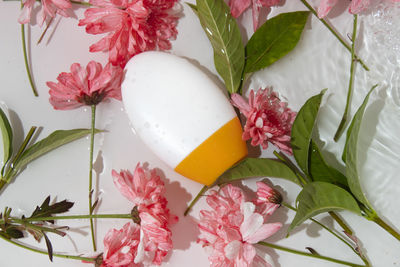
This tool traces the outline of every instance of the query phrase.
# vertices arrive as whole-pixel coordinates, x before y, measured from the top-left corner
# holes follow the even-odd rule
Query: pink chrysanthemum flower
[[[356,14],[360,13],[364,11],[374,3],[377,2],[374,0],[351,0],[349,11],[352,14]],[[318,17],[320,18],[324,18],[330,11],[339,1],[340,0],[321,0],[320,4],[318,8]],[[384,1],[389,2],[393,3],[396,2],[400,2],[400,0],[386,0]]]
[[[171,45],[170,40],[175,39],[177,34],[177,22],[178,18],[175,14],[174,8],[177,4],[177,0],[90,0],[91,5],[97,6],[85,11],[85,18],[79,21],[79,26],[86,26],[86,32],[90,34],[108,34],[96,43],[90,46],[90,52],[109,51],[109,61],[114,65],[118,65],[124,67],[128,60],[135,55],[144,51],[153,50],[167,50],[171,49]]]
[[[170,213],[167,207],[167,201],[164,195],[165,189],[164,184],[154,170],[146,171],[138,164],[133,175],[128,171],[124,170],[119,173],[114,170],[112,172],[114,183],[121,193],[129,200],[133,202],[134,206],[133,213],[134,219],[140,226],[140,243],[137,249],[137,254],[135,258],[135,263],[149,263],[159,265],[170,250],[172,250],[172,236],[169,225],[177,222],[178,218]]]
[[[134,264],[134,260],[137,254],[137,250],[140,240],[140,226],[132,222],[130,222],[125,224],[121,230],[111,229],[106,235],[104,239],[104,252],[102,256],[102,260],[101,267],[109,267],[126,266],[132,267],[141,266]]]
[[[281,0],[229,0],[229,4],[231,11],[232,16],[236,18],[240,16],[250,5],[252,5],[253,27],[254,31],[256,31],[259,25],[259,14],[261,7],[264,7],[269,8],[273,6],[275,6],[279,4]]]
[[[237,107],[240,111],[247,119],[246,123],[244,127],[243,138],[245,140],[251,139],[251,144],[254,146],[261,145],[265,150],[268,146],[268,142],[270,142],[284,152],[291,155],[292,154],[292,150],[290,146],[290,135],[293,122],[297,113],[288,108],[286,102],[282,102],[275,92],[272,91],[272,88],[268,88],[264,89],[259,89],[256,94],[251,90],[248,104],[246,101],[240,94],[232,94],[231,99],[232,104]]]
[[[121,90],[120,88],[123,76],[123,70],[119,67],[114,67],[109,63],[103,68],[101,64],[93,61],[90,61],[85,69],[78,63],[71,64],[70,73],[62,73],[57,77],[58,83],[50,82],[46,83],[49,88],[50,102],[55,109],[63,110],[72,109],[85,105],[96,105],[107,98],[114,98],[121,101]]]
[[[41,27],[48,16],[49,17],[54,18],[57,13],[65,17],[69,17],[67,10],[72,7],[70,0],[41,0],[42,7],[39,16],[39,20],[38,22]],[[23,0],[23,7],[22,11],[18,20],[19,23],[24,24],[29,23],[31,18],[31,13],[36,0]]]
[[[256,202],[247,202],[242,190],[230,184],[221,189],[221,193],[213,190],[207,198],[207,202],[213,210],[200,210],[200,220],[198,224],[200,235],[198,242],[210,250],[209,262],[212,267],[223,266],[269,266],[271,265],[258,255],[254,245],[260,241],[265,239],[277,232],[281,227],[282,223],[266,223],[267,218],[266,214],[260,213]]]

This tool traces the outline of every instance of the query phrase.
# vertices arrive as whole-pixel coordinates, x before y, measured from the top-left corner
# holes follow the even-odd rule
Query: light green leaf
[[[13,174],[14,175],[29,163],[34,160],[48,152],[53,150],[63,145],[71,142],[81,138],[90,134],[92,129],[73,129],[71,130],[57,130],[52,133],[47,137],[36,143],[24,151],[20,158],[14,163],[14,167]],[[98,133],[102,131],[96,129],[94,133]]]
[[[297,11],[299,12],[283,13],[278,15],[266,21],[253,35],[246,46],[246,58],[245,73],[255,72],[268,66],[280,59],[294,49],[300,38],[309,15],[309,11]]]
[[[246,158],[238,164],[227,171],[217,180],[216,184],[221,184],[228,183],[233,181],[251,178],[256,177],[272,177],[285,179],[300,185],[297,177],[293,171],[286,165],[282,162],[278,160],[274,159],[262,158]]]
[[[306,220],[321,213],[339,210],[347,210],[355,213],[361,216],[361,212],[357,202],[350,193],[338,186],[329,183],[321,182],[313,182],[306,185],[305,186],[298,196],[296,201],[298,204],[296,215],[288,229],[288,233]]]
[[[191,11],[195,12],[196,16],[198,14],[197,11],[198,13],[197,6],[196,5],[188,2],[184,2],[193,10]]]
[[[347,178],[340,172],[326,163],[316,143],[312,139],[311,144],[310,156],[309,167],[309,171],[314,182],[315,181],[327,182],[333,184],[342,186],[347,187]]]
[[[309,155],[309,151],[312,134],[315,123],[320,106],[321,101],[326,89],[321,92],[321,93],[310,98],[306,102],[299,111],[294,122],[292,127],[291,138],[291,145],[293,152],[293,154],[299,166],[304,172],[307,176],[309,174],[308,167]]]
[[[197,12],[200,22],[212,45],[214,53],[214,63],[217,71],[224,81],[228,91],[231,93],[236,93],[241,83],[245,59],[241,34],[235,19],[231,16],[229,7],[225,3],[223,0],[197,0]]]
[[[370,95],[376,86],[373,86],[365,98],[362,104],[359,108],[355,114],[347,132],[346,141],[343,159],[346,165],[346,174],[348,181],[349,186],[351,191],[359,201],[368,207],[372,212],[373,209],[369,202],[362,191],[360,180],[357,167],[358,149],[358,138],[362,120]]]
[[[4,159],[4,165],[1,171],[2,176],[3,174],[4,167],[11,157],[13,152],[12,141],[13,143],[13,134],[11,126],[7,117],[1,108],[0,109],[0,128],[2,136],[3,141]]]

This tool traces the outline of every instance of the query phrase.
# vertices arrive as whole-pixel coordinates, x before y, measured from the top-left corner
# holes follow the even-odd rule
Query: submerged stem
[[[352,263],[350,262],[344,261],[329,257],[316,254],[314,254],[293,249],[265,242],[262,241],[257,244],[261,245],[275,249],[303,256],[306,256],[319,259],[328,261],[336,263],[343,265],[357,267],[365,267],[367,266]]]
[[[315,16],[319,19],[338,40],[347,50],[351,52],[351,46],[344,41],[342,37],[340,37],[338,33],[329,25],[325,19],[321,18],[319,18],[316,10],[305,0],[300,0]],[[356,61],[358,61],[366,71],[369,71],[369,69],[361,59],[356,55],[354,55]]]
[[[200,191],[189,205],[187,209],[185,210],[184,215],[185,217],[188,214],[191,209],[197,202],[202,195],[208,190],[208,186],[204,186]]]
[[[341,136],[345,128],[346,123],[347,121],[348,113],[351,101],[351,98],[353,90],[354,75],[355,55],[355,44],[357,29],[357,16],[356,14],[352,16],[354,16],[353,25],[352,41],[351,52],[351,54],[350,77],[348,90],[346,104],[342,119],[335,134],[334,139],[337,143],[338,140]]]
[[[91,109],[91,125],[90,146],[89,167],[89,214],[92,215],[93,213],[94,208],[92,203],[93,187],[92,182],[93,184],[93,158],[94,142],[95,126],[96,106],[92,104]],[[93,218],[90,218],[90,225],[91,235],[93,250],[96,251],[96,245],[94,229],[94,225]]]

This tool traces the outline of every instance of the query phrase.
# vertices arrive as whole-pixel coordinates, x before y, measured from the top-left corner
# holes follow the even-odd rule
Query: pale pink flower
[[[178,16],[174,14],[174,6],[177,5],[177,0],[90,0],[90,3],[96,7],[85,10],[85,18],[79,21],[79,26],[86,26],[86,32],[90,34],[108,34],[96,43],[90,46],[90,52],[98,52],[100,51],[109,52],[109,61],[114,65],[118,65],[124,67],[128,60],[135,55],[144,51],[153,50],[167,50],[171,49],[171,45],[170,40],[176,39],[177,31],[176,27],[177,25]]]
[[[85,69],[78,63],[71,64],[70,73],[63,72],[57,77],[58,83],[50,82],[46,83],[49,88],[50,102],[55,109],[65,110],[72,109],[85,105],[96,105],[98,104],[107,98],[114,98],[121,101],[121,90],[120,88],[123,76],[123,70],[119,67],[114,67],[109,63],[103,68],[101,64],[93,61],[90,61]]]
[[[360,13],[364,11],[369,7],[377,1],[375,0],[352,0],[349,7],[349,12],[352,14],[356,14]],[[320,18],[324,18],[330,11],[339,1],[340,0],[321,0],[320,4],[318,8],[318,17]],[[396,2],[400,2],[400,0],[383,0],[386,2],[392,3]]]
[[[114,183],[120,192],[129,200],[133,202],[134,206],[133,212],[138,224],[140,224],[140,244],[138,245],[137,254],[135,258],[135,263],[146,263],[160,265],[165,256],[172,250],[172,235],[168,225],[178,222],[177,216],[172,215],[167,207],[168,202],[164,195],[165,191],[165,187],[163,182],[154,170],[147,171],[137,164],[133,176],[129,171],[124,170],[119,173],[113,170],[112,175],[114,179]]]
[[[229,4],[231,11],[232,16],[236,18],[240,16],[251,4],[252,6],[253,26],[254,32],[258,28],[259,20],[259,14],[261,7],[264,7],[269,8],[273,6],[275,6],[279,4],[281,0],[229,0]]]
[[[69,0],[41,0],[42,7],[39,16],[39,20],[38,22],[41,27],[48,16],[49,17],[54,18],[57,13],[65,17],[69,17],[67,10],[73,6]],[[19,17],[18,22],[22,24],[30,23],[32,9],[36,0],[23,0],[23,8]]]
[[[104,252],[102,256],[102,267],[135,267],[140,265],[134,264],[134,260],[136,256],[139,243],[140,239],[140,226],[132,222],[127,222],[121,230],[112,229],[107,233],[103,241],[104,243]]]
[[[291,155],[292,154],[292,150],[290,146],[290,138],[291,130],[296,114],[297,113],[288,108],[286,102],[282,102],[275,92],[273,92],[272,88],[268,88],[264,89],[259,89],[256,94],[251,89],[248,103],[240,94],[232,94],[231,99],[232,104],[237,107],[240,111],[247,119],[242,137],[244,141],[251,139],[251,144],[254,146],[261,145],[264,150],[268,147],[268,141],[284,152]]]
[[[282,223],[266,223],[266,218],[265,214],[259,213],[256,202],[247,202],[242,190],[232,185],[228,184],[219,192],[213,190],[207,198],[207,203],[212,203],[212,211],[204,210],[200,210],[200,220],[198,224],[200,234],[198,242],[203,244],[203,246],[211,250],[209,258],[211,266],[271,266],[263,258],[258,255],[254,245],[260,241],[265,239],[277,232],[281,227]],[[219,208],[218,201],[223,208]]]

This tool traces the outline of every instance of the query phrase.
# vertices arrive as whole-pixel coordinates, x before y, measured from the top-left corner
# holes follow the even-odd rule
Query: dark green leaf
[[[197,6],[194,4],[188,2],[184,2],[194,11],[192,12],[195,12],[197,16],[198,12],[197,14],[198,11]]]
[[[14,165],[14,174],[20,170],[32,161],[48,152],[53,150],[63,145],[71,142],[81,138],[91,133],[91,129],[74,129],[72,130],[58,130],[54,132],[47,137],[36,143],[24,151],[24,152]],[[94,133],[98,133],[102,131],[96,129]]]
[[[41,205],[41,207],[37,206],[30,217],[31,218],[50,217],[56,214],[64,213],[68,211],[75,204],[72,202],[68,202],[70,201],[65,200],[49,205],[50,201],[50,196],[48,196]],[[47,222],[54,223],[52,219]]]
[[[7,227],[5,233],[6,231],[6,234],[12,238],[16,239],[23,238],[24,236],[23,232],[22,231],[17,228],[19,227],[13,226],[9,227]]]
[[[300,184],[297,177],[293,171],[286,165],[282,162],[278,160],[274,159],[262,158],[246,158],[238,164],[225,172],[217,181],[217,184],[222,184],[231,182],[237,180],[245,179],[255,177],[269,177],[282,178],[288,180],[297,184]]]
[[[342,210],[347,210],[355,213],[361,215],[361,212],[357,202],[350,193],[338,186],[329,183],[321,182],[313,182],[304,186],[303,190],[300,193],[297,198],[298,208],[295,216],[287,232],[289,232],[300,224],[318,214],[331,211]]]
[[[4,165],[1,171],[2,176],[3,175],[4,167],[11,157],[13,152],[12,144],[13,140],[13,134],[12,129],[7,117],[1,108],[0,109],[0,128],[2,136],[3,141],[4,159],[3,163]]]
[[[42,233],[45,239],[46,245],[48,251],[48,255],[51,262],[53,261],[53,250],[52,245],[49,239],[45,233],[44,232]]]
[[[374,86],[369,92],[365,98],[362,104],[359,108],[355,114],[347,132],[346,142],[345,146],[344,155],[343,159],[346,165],[346,174],[348,181],[349,186],[351,191],[359,201],[365,205],[373,212],[373,209],[369,202],[362,191],[360,183],[360,178],[358,172],[357,166],[358,150],[358,138],[362,120],[368,101],[370,95],[376,86]]]
[[[246,47],[246,58],[245,73],[255,72],[268,66],[280,59],[294,49],[300,38],[309,15],[309,11],[297,11],[299,12],[283,13],[278,15],[266,21],[253,35],[250,39]]]
[[[223,0],[197,0],[197,12],[200,22],[212,45],[214,53],[214,63],[217,71],[224,81],[228,91],[231,93],[236,93],[241,83],[245,59],[244,54],[244,48],[240,31],[235,19],[231,16],[229,7],[225,3]]]
[[[324,90],[319,94],[314,96],[307,100],[298,113],[292,127],[291,138],[291,145],[293,152],[293,154],[299,166],[304,172],[305,174],[309,175],[308,167],[309,155],[309,151],[312,134],[322,98],[326,90]]]
[[[326,182],[347,187],[347,178],[340,172],[327,164],[324,159],[316,143],[312,139],[311,146],[309,166],[309,171],[312,177],[313,181],[319,181]]]

